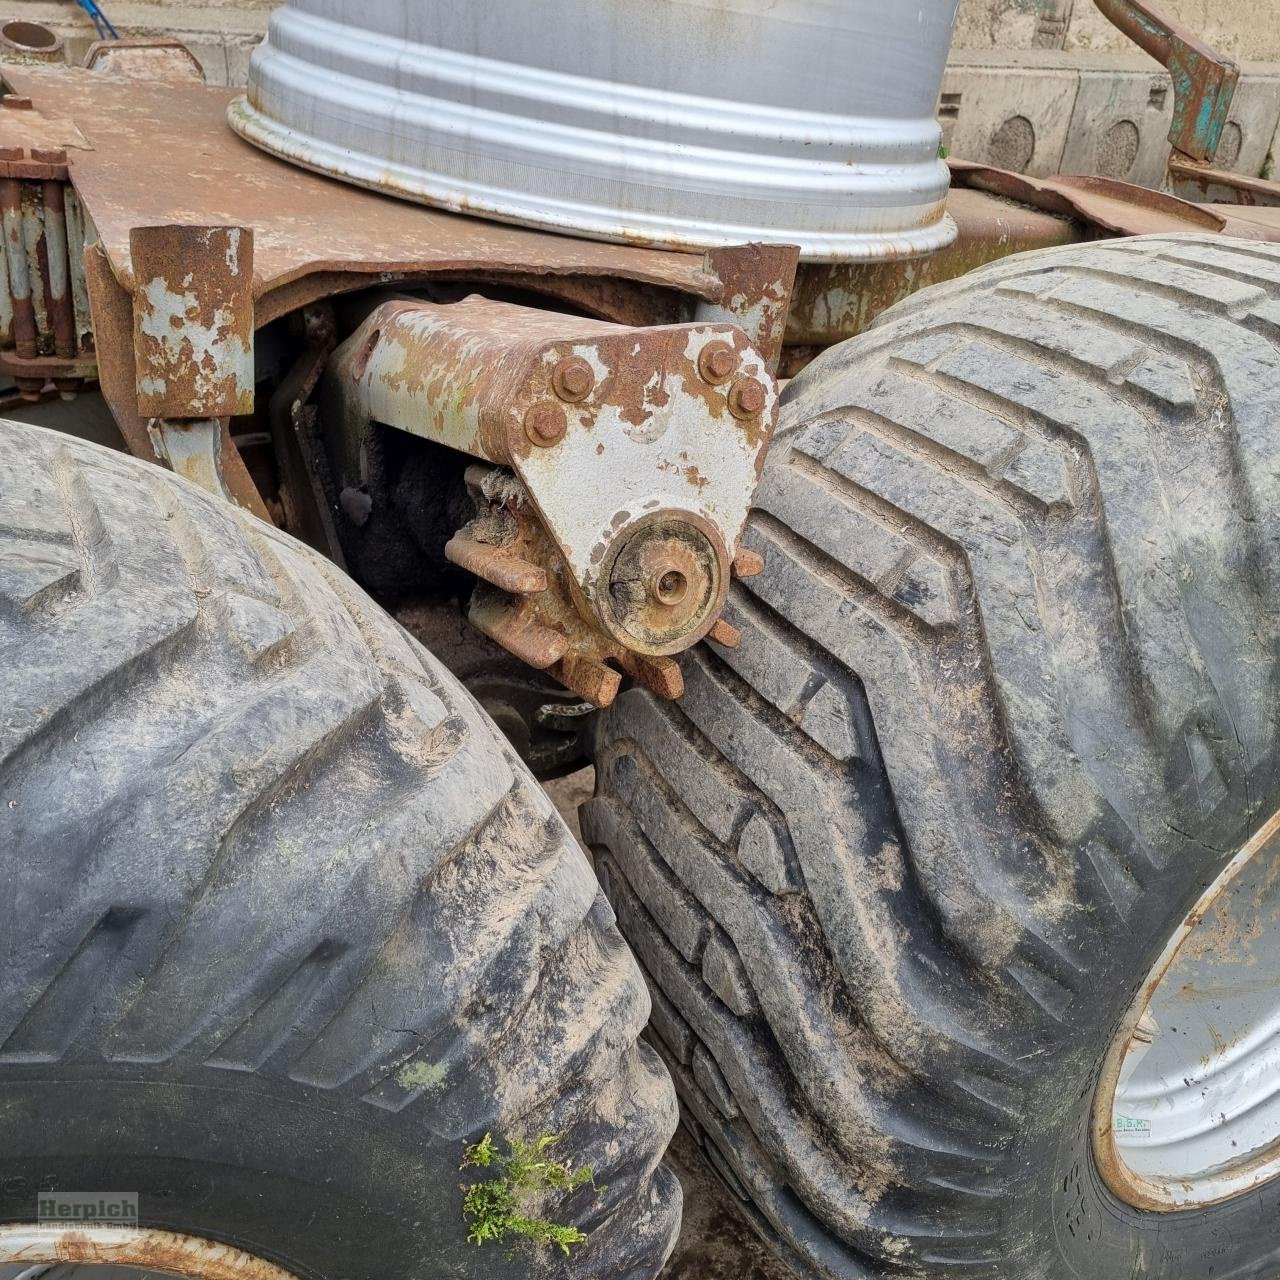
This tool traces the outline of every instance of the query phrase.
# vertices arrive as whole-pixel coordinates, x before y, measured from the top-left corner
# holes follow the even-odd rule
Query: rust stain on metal
[[[1220,234],[1226,228],[1222,218],[1208,210],[1157,191],[1108,178],[1062,176],[1050,178],[1034,178],[983,165],[954,160],[950,162],[954,180],[974,188],[1019,201],[1044,210],[1080,220],[1103,231],[1125,236],[1159,233],[1194,232]]]
[[[1086,235],[1084,224],[1068,215],[1027,207],[1002,196],[958,187],[949,193],[948,211],[960,229],[954,245],[926,258],[893,260],[866,264],[800,264],[787,326],[783,373],[791,377],[825,347],[866,330],[881,312],[921,289],[948,280],[1009,254],[1081,240]]]
[[[595,384],[595,374],[590,364],[583,358],[576,356],[568,356],[557,362],[552,374],[552,384],[557,396],[564,401],[575,403],[582,401],[590,394]]]
[[[762,358],[741,331],[721,322],[640,328],[538,310],[473,295],[448,304],[399,298],[377,306],[331,359],[321,388],[325,414],[348,442],[344,475],[362,484],[362,445],[373,422],[397,427],[511,471],[505,484],[471,485],[480,514],[453,545],[450,556],[486,581],[524,598],[499,604],[485,591],[477,599],[477,626],[528,661],[559,664],[553,673],[585,698],[598,701],[612,688],[628,654],[661,658],[694,644],[713,627],[726,599],[735,544],[747,515],[777,412],[777,391]],[[735,375],[731,383],[710,384],[702,371],[722,364]],[[649,667],[637,669],[666,689],[672,681]],[[534,591],[530,568],[545,571],[546,588]],[[557,654],[552,634],[568,638],[565,653]]]
[[[101,388],[131,454],[159,464],[148,429],[148,420],[138,412],[132,338],[134,317],[131,299],[116,278],[100,245],[91,245],[84,253],[85,281],[94,330],[100,347],[99,379]],[[228,432],[222,434],[221,475],[238,505],[269,522],[271,517],[245,465]]]
[[[708,638],[715,643],[725,648],[735,649],[740,645],[742,634],[740,630],[722,618],[718,620],[709,633]]]
[[[61,63],[64,58],[64,40],[49,28],[39,23],[21,20],[9,20],[0,25],[0,50],[3,54],[3,63],[26,63],[30,64]]]
[[[705,346],[699,356],[698,367],[699,373],[706,382],[712,385],[719,385],[727,381],[734,373],[738,366],[736,354],[730,344],[715,342]]]
[[[706,269],[723,283],[715,300],[701,304],[695,314],[698,319],[730,322],[745,332],[752,345],[763,355],[770,372],[776,372],[783,342],[799,260],[799,251],[795,246],[752,244],[746,246],[709,250],[705,259]]]
[[[129,244],[137,281],[134,297],[134,345],[139,412],[145,416],[163,418],[220,418],[252,413],[254,392],[253,235],[245,228],[233,226],[170,225],[132,228]]]
[[[565,656],[569,648],[569,640],[563,633],[541,623],[523,599],[489,592],[479,587],[473,597],[469,611],[470,620],[476,628],[533,668],[543,670],[550,668]]]
[[[0,149],[18,151],[64,149],[88,153],[93,147],[74,120],[60,109],[55,97],[44,106],[37,106],[30,94],[7,94],[0,99]],[[3,78],[10,83],[21,72],[17,69],[5,65]],[[65,68],[49,74],[58,75],[64,74]]]
[[[526,433],[534,444],[541,446],[550,446],[562,439],[567,428],[567,420],[564,410],[554,404],[543,402],[530,406],[523,419]]]
[[[12,376],[23,399],[39,400],[50,382],[68,398],[97,373],[90,334],[82,339],[77,327],[74,288],[81,269],[82,233],[69,193],[68,151],[62,146],[0,146],[0,217],[3,221],[3,253],[0,257],[0,370]],[[12,111],[0,110],[0,125],[13,120]],[[23,118],[35,114],[23,108]]]
[[[767,394],[764,387],[758,382],[751,379],[740,379],[733,384],[728,397],[728,403],[731,413],[736,417],[744,420],[756,417],[762,412],[767,403]]]
[[[631,645],[602,629],[596,611],[579,587],[561,551],[546,530],[524,486],[502,468],[469,467],[466,479],[478,514],[454,541],[475,544],[482,538],[493,540],[484,550],[469,551],[467,566],[484,580],[471,599],[470,618],[477,628],[531,666],[544,670],[581,697],[599,708],[611,704],[627,674],[663,698],[678,697],[684,688],[678,665],[665,655],[637,653]],[[634,626],[670,627],[697,614],[710,593],[716,613],[724,602],[717,583],[706,582],[707,567],[688,544],[686,526],[674,520],[664,524],[661,518],[648,527],[650,535],[629,539],[628,554],[609,582],[624,592],[621,606]],[[520,568],[505,584],[487,570],[495,564]],[[541,573],[541,590],[533,576]]]
[[[558,679],[568,688],[598,708],[607,707],[613,702],[621,686],[621,673],[596,660],[575,653],[569,655],[560,663],[556,673]]]
[[[1189,198],[1199,201],[1256,208],[1280,208],[1280,184],[1273,180],[1234,173],[1176,157],[1171,158],[1169,167],[1170,176],[1180,194],[1185,191]]]
[[[960,229],[955,245],[927,258],[868,264],[800,264],[786,335],[783,374],[792,377],[823,348],[866,330],[884,310],[923,288],[952,279],[1007,255],[1104,236],[1178,232],[1217,233],[1255,239],[1280,239],[1280,227],[1251,226],[1220,208],[1208,209],[1162,193],[1105,179],[1075,178],[1040,179],[961,161],[950,161],[956,185],[948,197],[948,210]]]

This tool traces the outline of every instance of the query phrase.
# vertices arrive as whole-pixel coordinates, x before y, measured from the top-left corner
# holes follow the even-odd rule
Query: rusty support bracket
[[[1221,55],[1193,33],[1167,18],[1147,0],[1094,0],[1102,14],[1136,44],[1167,68],[1171,76],[1176,100],[1169,140],[1175,151],[1199,162],[1211,162],[1216,156],[1240,74],[1238,65]]]
[[[741,329],[766,360],[770,373],[777,374],[799,261],[797,246],[750,244],[707,251],[704,261],[705,269],[722,281],[722,291],[717,302],[700,301],[695,310],[695,320],[705,323],[730,323]]]
[[[130,252],[134,278],[133,317],[138,411],[143,417],[165,419],[213,419],[253,413],[254,393],[253,233],[238,226],[135,226],[130,233]]]
[[[488,635],[595,703],[608,702],[617,690],[618,673],[604,665],[607,659],[661,691],[679,690],[678,670],[667,660],[712,631],[724,605],[738,541],[753,499],[777,412],[777,387],[762,355],[739,328],[722,322],[634,328],[473,297],[447,305],[400,298],[379,305],[334,355],[325,374],[321,403],[327,432],[338,433],[343,485],[362,487],[370,423],[395,427],[492,464],[468,474],[478,516],[445,550],[449,558],[487,583],[474,600],[473,621]]]
[[[162,462],[152,441],[149,421],[138,413],[135,368],[132,346],[133,310],[130,294],[120,285],[100,244],[87,246],[84,256],[86,289],[98,351],[99,385],[131,454],[153,462]],[[222,432],[219,472],[237,505],[268,521],[270,516],[228,432]]]

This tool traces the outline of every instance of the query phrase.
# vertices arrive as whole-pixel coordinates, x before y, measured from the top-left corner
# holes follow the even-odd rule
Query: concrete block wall
[[[960,0],[956,37],[957,49],[1026,49],[1041,47],[1124,53],[1130,48],[1124,36],[1102,17],[1091,0]],[[1159,7],[1173,20],[1198,33],[1214,47],[1239,61],[1280,61],[1280,14],[1274,0],[1158,0]]]
[[[1140,52],[1111,54],[1049,50],[954,50],[944,81],[940,110],[946,144],[951,155],[1043,177],[1055,173],[1096,174],[1155,187],[1163,181],[1173,104],[1172,86],[1167,72]],[[1220,166],[1253,176],[1273,176],[1280,151],[1280,63],[1245,63],[1218,158]]]

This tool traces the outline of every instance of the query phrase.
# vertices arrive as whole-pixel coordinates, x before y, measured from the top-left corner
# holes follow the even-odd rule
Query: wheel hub
[[[1197,1208],[1238,1196],[1280,1175],[1280,818],[1278,814],[1232,861],[1201,898],[1170,941],[1144,985],[1108,1057],[1095,1101],[1094,1142],[1099,1168],[1110,1189],[1123,1201],[1144,1209],[1171,1211]]]

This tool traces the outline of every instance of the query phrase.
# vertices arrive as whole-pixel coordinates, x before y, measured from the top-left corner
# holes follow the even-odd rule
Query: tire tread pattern
[[[1068,1053],[1092,999],[1092,960],[1116,936],[1141,927],[1150,889],[1173,868],[1220,861],[1280,805],[1275,777],[1280,521],[1280,249],[1193,237],[1165,237],[1068,248],[1010,259],[901,304],[870,332],[825,354],[792,383],[745,544],[764,556],[763,574],[733,587],[726,616],[745,633],[737,650],[702,645],[684,660],[686,696],[674,706],[629,690],[604,717],[596,740],[597,792],[582,815],[609,893],[656,994],[649,1034],[670,1066],[688,1122],[764,1231],[802,1275],[990,1277],[1010,1249],[1001,1205],[1019,1184],[1018,1150],[1042,1056]]]

